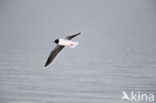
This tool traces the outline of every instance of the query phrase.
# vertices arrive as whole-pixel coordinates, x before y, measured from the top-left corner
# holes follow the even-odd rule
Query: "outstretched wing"
[[[69,36],[65,37],[65,39],[70,40],[78,35],[82,34],[80,33],[82,32]]]
[[[65,46],[63,46],[57,45],[52,51],[49,56],[45,65],[45,67],[49,65],[55,58],[57,55]]]
[[[52,51],[49,56],[47,61],[45,65],[45,67],[49,65],[55,58],[57,55],[65,46],[57,45]],[[65,37],[65,39],[70,40],[78,35],[82,34],[80,33],[82,32],[69,36]]]

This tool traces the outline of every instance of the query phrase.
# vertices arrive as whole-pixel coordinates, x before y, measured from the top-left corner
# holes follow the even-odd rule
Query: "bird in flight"
[[[66,46],[68,46],[72,48],[76,47],[78,44],[78,42],[71,41],[71,39],[72,39],[77,36],[81,34],[82,32],[72,35],[66,37],[62,39],[60,38],[61,39],[57,39],[53,42],[57,44],[56,46],[51,52],[49,56],[45,65],[43,66],[46,67],[55,59],[55,58],[60,51]]]

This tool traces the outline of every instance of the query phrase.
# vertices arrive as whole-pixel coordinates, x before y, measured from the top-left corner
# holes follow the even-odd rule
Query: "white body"
[[[77,46],[78,44],[78,42],[74,42],[69,40],[63,39],[59,39],[59,41],[58,45],[67,46],[69,46],[73,48]]]

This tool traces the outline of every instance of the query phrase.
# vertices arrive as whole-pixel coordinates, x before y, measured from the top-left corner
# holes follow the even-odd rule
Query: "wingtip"
[[[79,34],[82,34],[84,32],[79,32]]]
[[[81,32],[77,33],[77,35],[79,35],[83,33],[84,32]]]
[[[46,66],[42,67],[42,69],[47,69],[48,67],[49,66]]]

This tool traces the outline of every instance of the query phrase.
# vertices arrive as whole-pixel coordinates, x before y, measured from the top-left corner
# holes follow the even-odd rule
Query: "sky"
[[[155,11],[156,7],[156,3],[155,0],[137,0],[139,1],[134,0],[130,0],[126,1],[122,0],[91,0],[93,1],[87,0],[68,0],[64,1],[60,0],[12,0],[0,0],[0,35],[1,47],[12,46],[16,48],[22,48],[23,41],[26,45],[42,43],[40,45],[44,44],[45,41],[49,41],[53,39],[82,31],[84,34],[82,41],[88,40],[91,42],[94,40],[104,44],[105,41],[115,41],[115,45],[118,42],[130,39],[142,39],[151,38],[155,37],[156,29],[155,30],[156,25],[156,21],[155,17],[156,15]],[[25,42],[29,42],[28,44]]]

